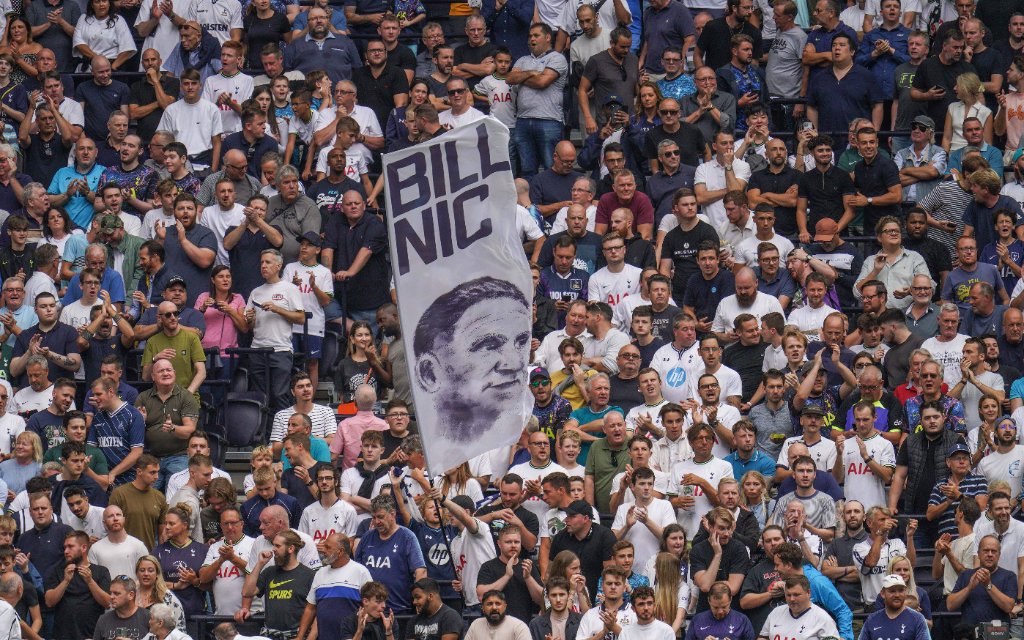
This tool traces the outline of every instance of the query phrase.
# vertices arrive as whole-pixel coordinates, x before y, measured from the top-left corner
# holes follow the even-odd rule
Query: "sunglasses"
[[[547,386],[551,384],[551,381],[547,379],[539,379],[531,382],[530,385],[533,388],[537,388],[543,386]]]
[[[912,124],[911,129],[913,131],[928,131],[931,129],[930,128],[924,125],[920,124]]]
[[[681,112],[677,109],[663,109],[659,111],[660,115],[677,115]]]
[[[174,317],[178,317],[181,313],[177,311],[168,311],[170,312],[166,312],[159,314],[162,318],[168,319]]]
[[[454,89],[448,90],[448,95],[451,96],[456,95],[460,95],[466,92],[468,90],[464,88],[459,88],[461,89]]]
[[[663,151],[662,154],[665,157],[677,157],[681,154],[679,150],[666,150],[668,151]]]

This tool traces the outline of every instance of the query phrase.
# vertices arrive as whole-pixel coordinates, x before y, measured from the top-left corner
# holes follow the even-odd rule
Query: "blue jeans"
[[[157,488],[162,492],[165,488],[170,476],[188,467],[188,456],[184,454],[179,455],[165,456],[160,461],[160,468],[159,477],[157,483]]]
[[[555,147],[562,139],[562,124],[558,121],[545,119],[527,118],[521,118],[516,121],[514,133],[520,163],[521,177],[527,177],[537,174],[540,170],[550,168]]]

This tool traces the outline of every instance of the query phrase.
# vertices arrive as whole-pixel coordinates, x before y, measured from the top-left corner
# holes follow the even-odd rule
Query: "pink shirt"
[[[381,431],[387,431],[389,427],[386,421],[377,417],[370,411],[358,411],[355,416],[346,419],[340,422],[330,445],[331,453],[341,458],[341,467],[343,470],[353,467],[360,454],[361,446],[360,440],[363,433],[370,430]]]
[[[204,348],[218,347],[221,349],[234,348],[238,346],[238,339],[237,329],[230,316],[219,310],[214,306],[210,306],[204,313],[204,318],[206,325],[206,330],[201,342]],[[245,308],[245,302],[241,295],[236,293],[229,302],[229,306],[240,311]],[[211,296],[208,292],[203,292],[196,298],[195,309],[201,311],[205,300]]]

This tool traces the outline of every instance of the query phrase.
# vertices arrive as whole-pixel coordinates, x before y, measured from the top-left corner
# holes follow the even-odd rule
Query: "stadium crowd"
[[[1019,519],[1024,445],[1024,0],[598,0],[311,0],[0,0],[0,639],[185,640],[206,629],[216,640],[709,640],[947,640],[1005,631],[1024,638],[1024,521]],[[382,157],[486,118],[507,126],[518,204],[510,211],[534,281],[532,341],[518,351],[484,325],[502,309],[458,310],[442,328],[471,342],[465,371],[435,337],[417,335],[407,351],[390,269]],[[409,357],[438,365],[418,370],[468,416],[495,372],[519,371],[535,401],[516,445],[495,448],[451,469],[428,469],[416,421]],[[250,474],[225,472],[225,449],[249,457]]]

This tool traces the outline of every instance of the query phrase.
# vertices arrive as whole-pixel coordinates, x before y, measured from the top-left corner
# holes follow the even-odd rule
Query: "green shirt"
[[[85,445],[85,454],[90,458],[89,468],[98,475],[107,475],[110,471],[105,457],[101,450],[89,445]],[[52,462],[60,462],[61,450],[60,446],[48,448],[44,455],[43,463]]]
[[[206,357],[199,338],[195,333],[181,328],[175,336],[168,336],[162,331],[148,339],[142,358],[143,365],[151,365],[155,356],[165,349],[170,348],[177,354],[171,361],[176,374],[176,383],[186,389],[195,376],[195,362],[206,362]]]
[[[616,474],[624,471],[629,459],[628,450],[625,441],[619,449],[611,449],[606,438],[593,441],[587,460],[585,468],[585,476],[593,476],[595,497],[595,502],[599,512],[604,513],[610,513],[610,493],[612,482]]]
[[[135,403],[136,408],[145,409],[146,423],[145,448],[150,453],[160,458],[172,455],[181,455],[186,453],[188,438],[181,438],[174,431],[168,432],[163,429],[165,416],[169,416],[173,425],[182,426],[186,417],[191,418],[198,423],[200,408],[195,396],[182,387],[176,384],[166,402],[161,400],[154,386],[140,394]]]

